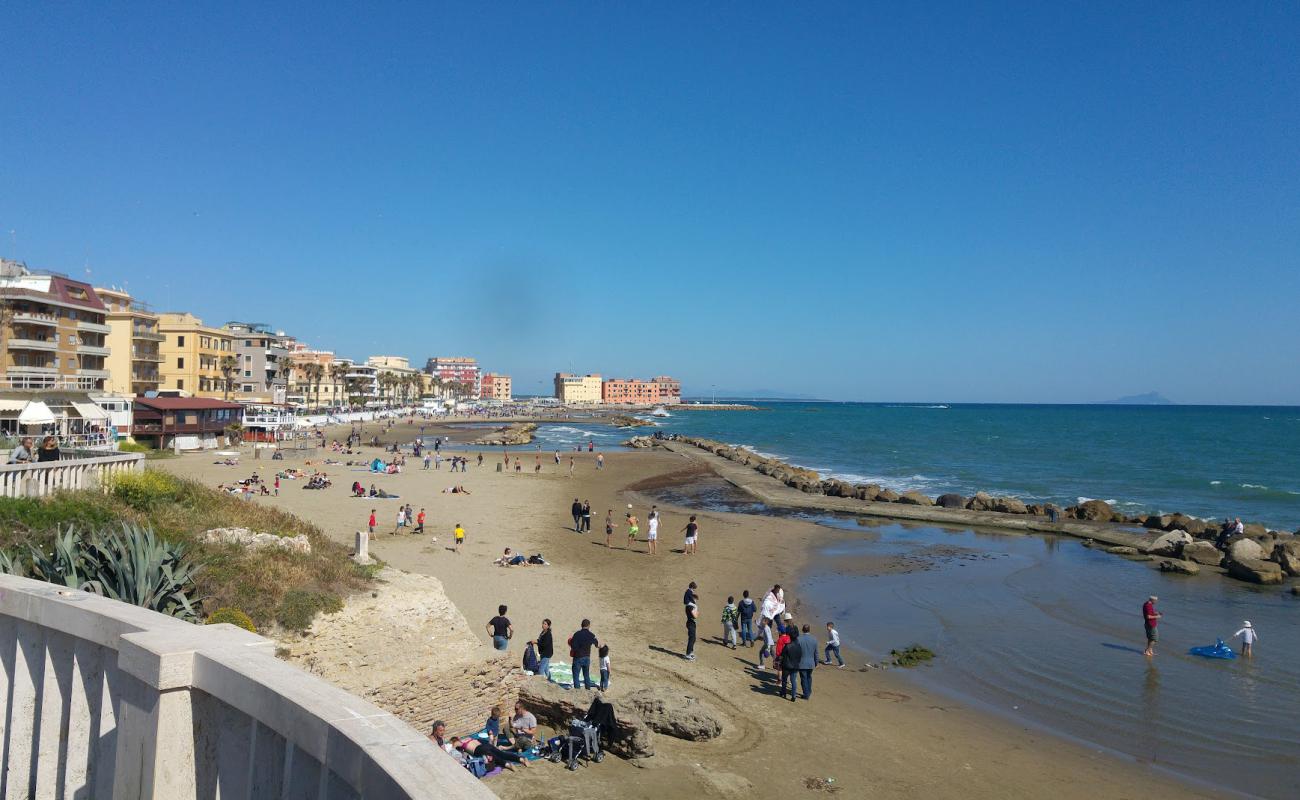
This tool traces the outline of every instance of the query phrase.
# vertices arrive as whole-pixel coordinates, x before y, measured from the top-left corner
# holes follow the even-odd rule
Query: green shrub
[[[293,589],[285,593],[276,611],[276,619],[282,627],[292,631],[303,632],[309,628],[318,613],[336,613],[344,608],[342,600],[338,595],[326,592],[315,592],[302,589]]]
[[[128,453],[146,453],[150,452],[154,449],[144,444],[136,442],[123,441],[118,443],[118,451]]]
[[[901,650],[890,650],[894,665],[900,667],[910,667],[922,664],[936,657],[934,652],[925,647],[915,644]]]
[[[104,528],[122,519],[122,514],[105,502],[104,496],[96,492],[62,492],[43,498],[0,498],[0,547],[31,544],[34,533],[43,535],[34,538],[41,543],[50,542],[50,536],[61,527],[74,527],[88,529]]]
[[[206,619],[205,624],[215,624],[228,623],[254,633],[258,632],[254,624],[247,614],[240,610],[235,608],[224,607],[216,610]]]
[[[170,474],[151,469],[124,474],[112,480],[111,489],[113,496],[137,511],[150,511],[176,501],[182,490],[181,482]]]

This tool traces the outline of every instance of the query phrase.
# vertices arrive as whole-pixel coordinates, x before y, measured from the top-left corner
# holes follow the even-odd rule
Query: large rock
[[[838,479],[828,479],[821,482],[822,493],[827,496],[834,497],[851,498],[855,496],[856,489],[852,484]]]
[[[1132,556],[1140,554],[1137,548],[1129,546],[1111,546],[1104,549],[1106,553],[1125,556]]]
[[[897,502],[901,496],[892,490],[888,489],[881,489],[876,495],[875,500],[883,502]]]
[[[1272,560],[1278,564],[1289,576],[1300,576],[1300,541],[1293,539],[1276,543],[1272,555]]]
[[[596,692],[585,690],[566,690],[557,685],[539,678],[524,682],[518,696],[535,716],[557,730],[566,731],[570,719],[584,717],[594,698],[598,696]],[[644,722],[620,702],[614,702],[617,724],[611,734],[607,749],[614,754],[632,759],[654,756],[654,734]]]
[[[965,508],[966,500],[962,495],[953,493],[945,493],[936,498],[936,505],[944,508],[953,509],[960,509]]]
[[[1163,530],[1169,530],[1172,526],[1173,515],[1165,514],[1161,515],[1148,515],[1142,526],[1152,529]]]
[[[1017,498],[1009,497],[999,497],[994,499],[994,511],[1013,514],[1027,514],[1028,510],[1027,506]]]
[[[1161,535],[1150,545],[1146,548],[1146,552],[1154,556],[1179,557],[1184,547],[1194,541],[1192,536],[1185,531],[1176,530]]]
[[[909,491],[902,494],[899,498],[897,502],[904,504],[922,506],[933,506],[934,502],[931,498],[918,491]]]
[[[1207,541],[1194,541],[1184,545],[1181,554],[1181,558],[1200,564],[1210,566],[1217,566],[1222,562],[1223,554],[1214,545]]]
[[[1228,558],[1234,561],[1240,561],[1263,560],[1266,555],[1262,547],[1252,539],[1246,538],[1239,538],[1230,544],[1227,551]]]
[[[1243,525],[1243,532],[1247,537],[1258,540],[1268,535],[1268,531],[1267,527],[1259,523],[1247,523]]]
[[[306,533],[295,536],[283,536],[266,532],[254,532],[246,528],[235,527],[210,529],[202,534],[202,541],[211,544],[234,544],[250,550],[275,549],[307,554],[311,552],[311,545]]]
[[[1089,500],[1070,509],[1072,515],[1075,519],[1108,522],[1114,520],[1115,514],[1109,503],[1099,500]]]
[[[715,712],[695,698],[680,691],[667,688],[644,688],[629,693],[619,700],[618,709],[635,715],[648,727],[655,732],[690,741],[702,741],[715,738],[722,733],[723,725]]]
[[[1274,562],[1251,559],[1244,560],[1229,560],[1228,565],[1228,574],[1241,580],[1261,584],[1279,584],[1283,582],[1283,572],[1280,566]]]
[[[1200,567],[1196,564],[1189,561],[1169,558],[1158,560],[1158,567],[1161,572],[1169,572],[1178,574],[1195,575],[1199,573]]]
[[[994,500],[992,496],[985,492],[979,491],[967,501],[966,506],[967,510],[982,511],[988,511],[993,510]]]

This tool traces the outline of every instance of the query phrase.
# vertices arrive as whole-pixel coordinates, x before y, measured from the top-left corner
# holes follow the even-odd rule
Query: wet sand
[[[548,616],[561,643],[586,615],[600,639],[611,645],[614,702],[627,684],[651,682],[678,687],[718,709],[727,727],[719,739],[699,744],[658,736],[656,756],[636,764],[613,758],[575,774],[545,764],[492,779],[489,787],[505,798],[568,798],[577,791],[624,798],[737,797],[773,800],[826,793],[805,785],[809,778],[834,777],[833,793],[843,797],[993,798],[1210,797],[1216,793],[1188,785],[1146,766],[1042,733],[940,697],[891,672],[857,670],[864,657],[846,653],[851,669],[818,668],[811,702],[790,703],[775,696],[772,673],[756,673],[751,666],[757,650],[731,650],[719,645],[720,613],[727,596],[748,588],[757,600],[774,583],[782,583],[797,619],[801,600],[797,580],[816,548],[856,535],[792,519],[700,510],[700,554],[681,555],[681,529],[692,509],[661,503],[660,554],[652,557],[641,540],[628,549],[622,517],[629,501],[644,524],[652,493],[682,481],[708,480],[709,468],[690,456],[661,452],[610,452],[599,472],[592,454],[576,454],[576,475],[568,477],[568,452],[556,468],[551,452],[541,452],[542,474],[532,474],[538,451],[516,448],[526,472],[495,472],[501,451],[483,448],[485,464],[464,474],[423,470],[413,457],[402,475],[377,476],[343,467],[323,467],[335,482],[329,491],[305,491],[286,480],[279,498],[258,498],[310,519],[339,541],[350,542],[375,507],[381,530],[371,552],[400,569],[437,576],[480,640],[499,603],[508,603],[517,634],[510,651],[518,654]],[[214,466],[212,454],[192,454],[157,465],[214,484],[301,463],[245,460],[239,467]],[[390,536],[399,501],[349,498],[352,480],[376,484],[429,513],[429,536]],[[690,580],[699,582],[702,605],[696,662],[680,659],[685,636],[680,595]],[[525,553],[543,552],[553,566],[503,569],[490,564],[506,545]],[[591,534],[573,534],[569,507],[574,497],[590,500],[594,510]],[[461,554],[448,551],[451,530],[459,521],[469,533]],[[604,547],[605,510],[613,508],[617,527],[612,550]],[[861,570],[899,571],[908,565],[885,559]],[[384,438],[410,440],[419,426],[401,426]],[[456,483],[472,492],[455,496],[439,491]],[[820,639],[826,621],[809,619]]]

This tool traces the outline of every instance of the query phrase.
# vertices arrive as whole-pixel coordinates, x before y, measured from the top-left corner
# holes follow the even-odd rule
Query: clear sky
[[[686,393],[771,388],[835,399],[1082,402],[1156,390],[1179,402],[1300,403],[1300,3],[887,4],[591,4],[23,3],[0,6],[0,255],[129,289],[158,308],[193,311],[208,321],[260,320],[343,355],[470,355],[515,377],[516,394],[547,391],[554,370],[681,377]]]

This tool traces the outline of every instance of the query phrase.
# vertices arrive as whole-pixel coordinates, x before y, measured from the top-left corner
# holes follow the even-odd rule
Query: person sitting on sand
[[[502,555],[492,563],[497,566],[513,566],[517,565],[528,566],[529,564],[528,559],[521,554],[517,554],[513,552],[512,548],[506,547]]]

